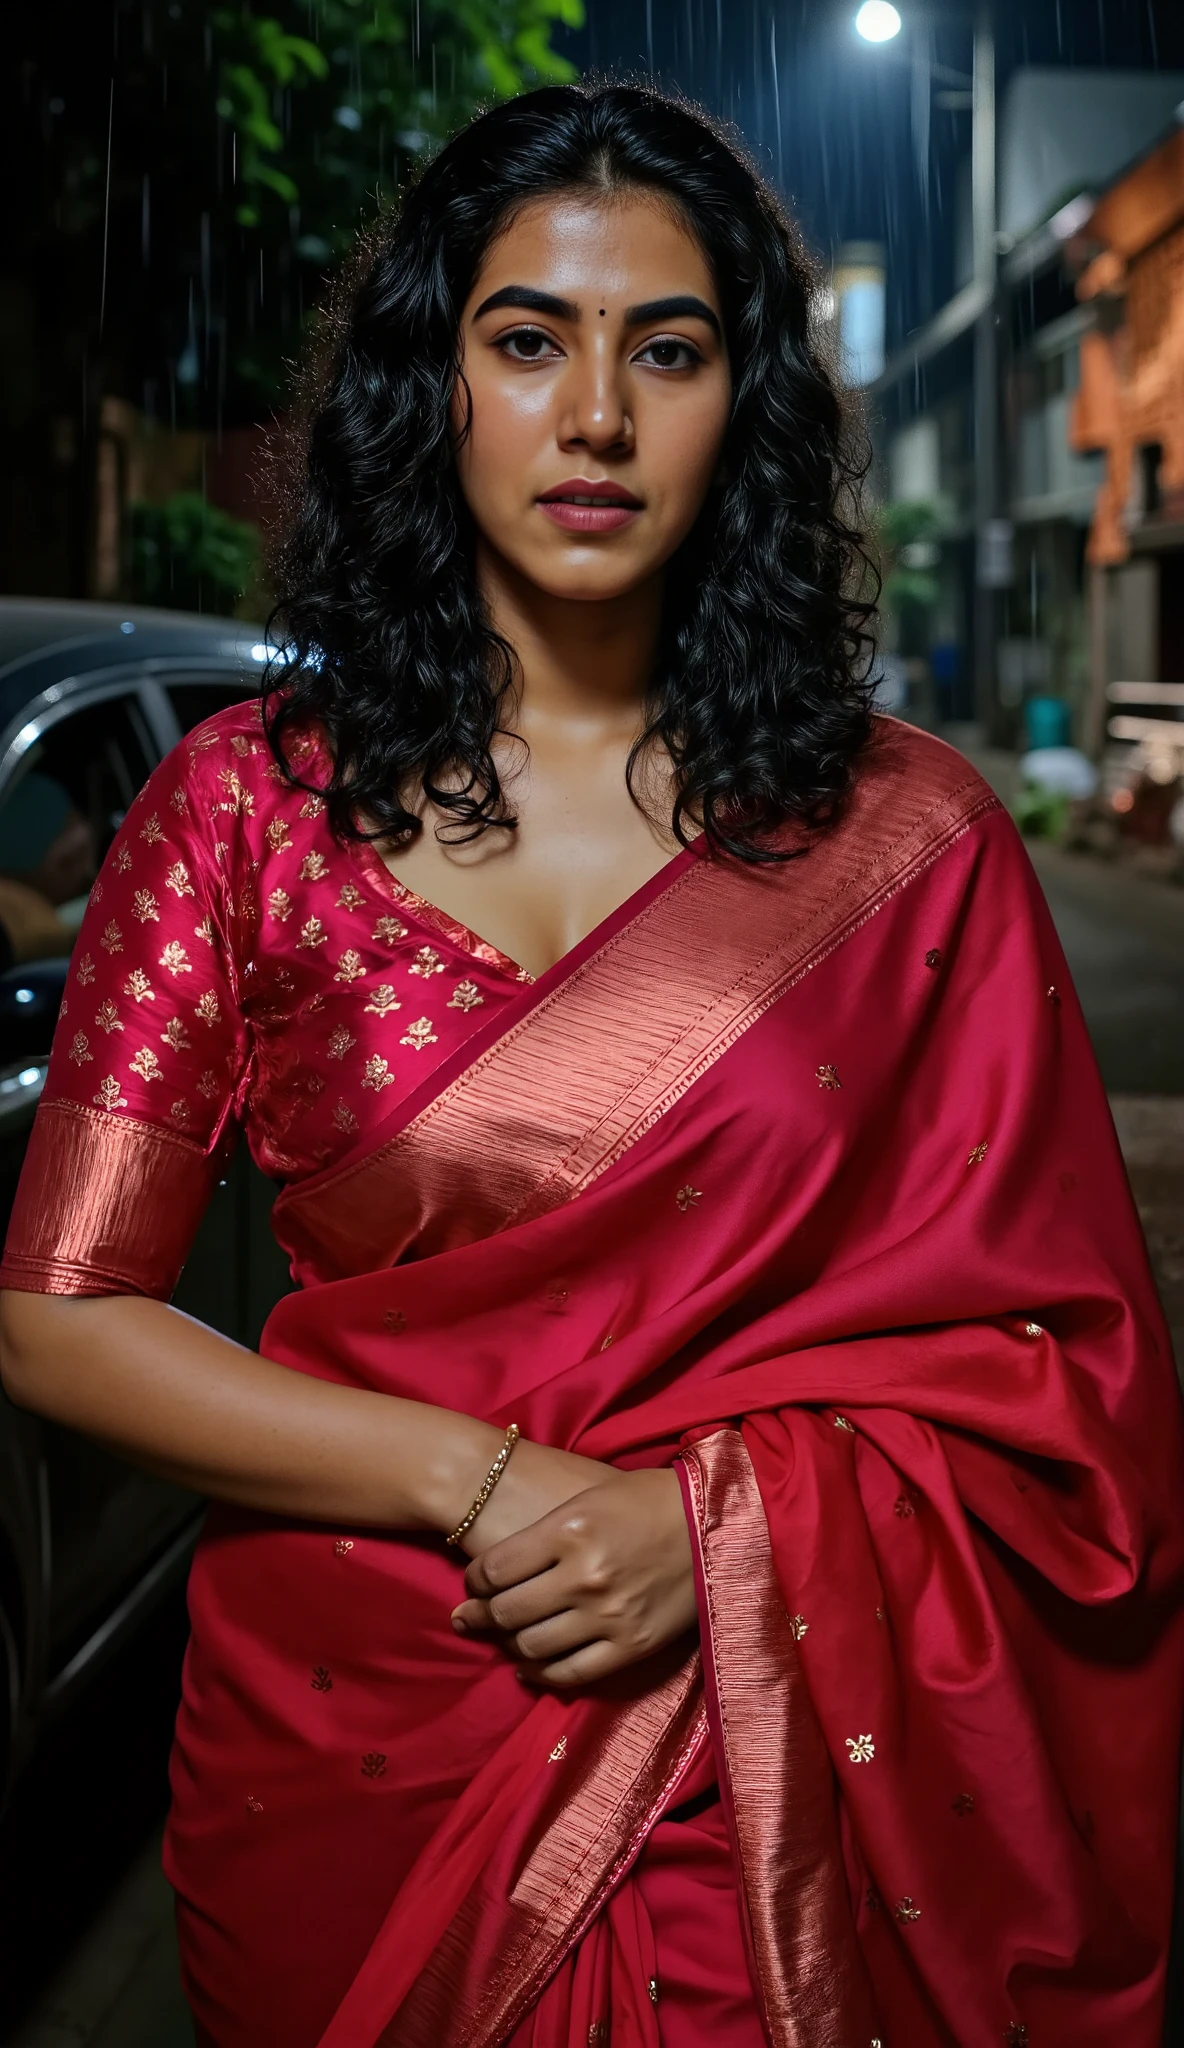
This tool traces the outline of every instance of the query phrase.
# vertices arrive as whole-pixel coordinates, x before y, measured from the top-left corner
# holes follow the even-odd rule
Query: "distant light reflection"
[[[855,17],[855,27],[860,36],[872,43],[881,43],[890,40],[900,32],[902,25],[901,17],[895,6],[891,5],[889,0],[865,0]]]

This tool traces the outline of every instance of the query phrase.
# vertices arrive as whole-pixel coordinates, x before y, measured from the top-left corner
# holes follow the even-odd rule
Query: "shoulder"
[[[237,841],[249,855],[256,839],[265,834],[269,824],[290,806],[295,792],[273,754],[263,727],[261,700],[250,699],[232,704],[197,726],[171,751],[137,800],[141,809],[151,810],[165,804],[199,837],[226,850]],[[311,731],[286,735],[286,751],[297,773],[319,782],[319,744]]]
[[[986,780],[965,756],[940,738],[906,722],[884,715],[875,715],[871,736],[855,767],[856,786],[865,785],[867,793],[889,803],[907,789],[917,798],[938,803],[957,798],[986,809],[999,808],[998,801]]]

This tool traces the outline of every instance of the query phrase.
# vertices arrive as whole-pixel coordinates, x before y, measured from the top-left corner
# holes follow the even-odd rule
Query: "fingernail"
[[[455,1612],[451,1617],[452,1626],[455,1632],[461,1635],[466,1635],[468,1632],[467,1624],[463,1618]]]

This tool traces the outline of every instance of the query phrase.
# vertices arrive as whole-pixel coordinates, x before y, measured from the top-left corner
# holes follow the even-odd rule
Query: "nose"
[[[559,445],[569,450],[585,449],[602,456],[628,452],[633,446],[633,425],[629,410],[624,375],[612,352],[601,343],[573,357],[563,382],[561,414],[558,427]]]

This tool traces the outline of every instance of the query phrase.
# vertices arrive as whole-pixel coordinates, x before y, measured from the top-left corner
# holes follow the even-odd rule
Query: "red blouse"
[[[96,881],[75,950],[45,1087],[0,1269],[0,1284],[41,1292],[171,1291],[218,1170],[241,1124],[255,1162],[270,1176],[287,1181],[318,1172],[352,1149],[359,1136],[533,977],[397,882],[372,847],[338,842],[329,829],[323,800],[291,788],[270,753],[254,701],[234,706],[196,729],[156,770],[130,809]],[[288,749],[299,772],[315,781],[327,764],[308,736]]]

